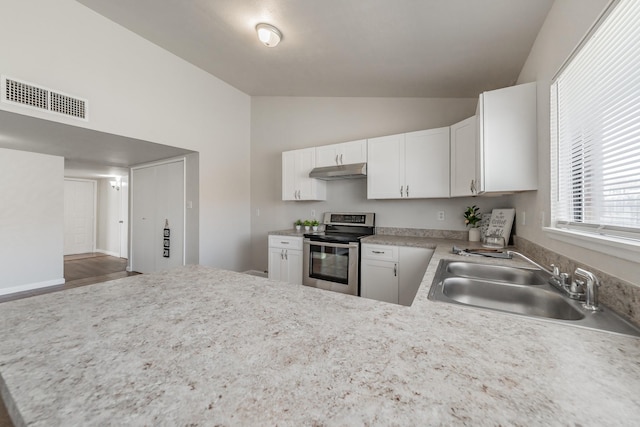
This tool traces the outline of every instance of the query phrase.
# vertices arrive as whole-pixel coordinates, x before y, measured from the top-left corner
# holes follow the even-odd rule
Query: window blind
[[[552,226],[626,238],[640,239],[640,24],[640,0],[619,0],[606,17],[552,83],[550,97]]]

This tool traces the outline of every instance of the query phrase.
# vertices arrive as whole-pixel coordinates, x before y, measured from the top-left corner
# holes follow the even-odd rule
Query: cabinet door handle
[[[279,243],[284,244],[288,244],[290,243],[286,241],[282,241]]]
[[[340,154],[340,164],[343,164],[343,154]]]
[[[403,192],[404,186],[401,186],[400,190],[400,194],[402,198],[403,196]]]
[[[394,277],[397,277],[397,264],[394,264]]]
[[[336,154],[335,158],[335,162],[337,166],[339,163],[339,158],[338,154]]]
[[[284,250],[281,250],[281,260],[285,259],[284,258]]]
[[[372,253],[379,254],[383,254],[386,252],[382,251],[379,251],[373,250]]]
[[[406,197],[409,197],[409,187],[407,184],[406,189]]]
[[[473,179],[472,178],[470,185],[470,190],[472,194],[475,194],[476,193],[475,188],[475,183]]]
[[[284,259],[287,260],[288,260],[288,250],[285,250],[284,253]]]

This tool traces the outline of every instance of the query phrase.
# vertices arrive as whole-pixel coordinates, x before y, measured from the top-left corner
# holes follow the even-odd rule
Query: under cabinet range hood
[[[315,168],[309,173],[309,177],[324,180],[352,179],[359,178],[366,178],[367,172],[367,163],[356,163],[354,164],[350,164]]]

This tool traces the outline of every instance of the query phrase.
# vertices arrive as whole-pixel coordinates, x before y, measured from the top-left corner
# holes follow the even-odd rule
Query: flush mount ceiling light
[[[269,24],[261,23],[256,26],[256,30],[259,39],[265,46],[270,47],[274,47],[278,45],[282,38],[282,33],[275,27]]]

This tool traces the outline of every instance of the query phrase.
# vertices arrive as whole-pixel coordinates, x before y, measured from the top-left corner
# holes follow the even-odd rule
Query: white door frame
[[[70,181],[87,182],[92,184],[93,190],[93,214],[92,247],[92,252],[96,252],[97,228],[97,181],[89,179],[73,178],[64,177],[64,181]]]
[[[133,196],[135,184],[133,171],[136,170],[162,165],[181,162],[183,163],[183,198],[182,202],[183,218],[183,234],[182,265],[186,265],[187,232],[186,234],[186,219],[187,215],[186,208],[186,172],[187,174],[186,167],[187,166],[186,157],[178,157],[134,166],[130,168],[129,181],[129,260],[127,268],[128,271],[132,271],[132,267],[134,264],[134,258],[132,242],[135,237],[133,227],[133,219],[132,214],[134,210],[134,203]]]

